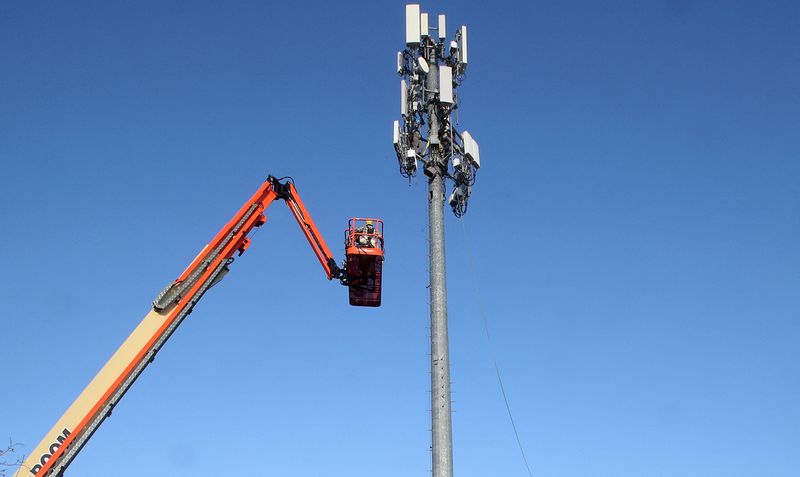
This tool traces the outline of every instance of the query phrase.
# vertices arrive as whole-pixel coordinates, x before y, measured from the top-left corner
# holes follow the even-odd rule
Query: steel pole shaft
[[[451,477],[453,473],[450,376],[447,310],[444,228],[443,206],[444,202],[444,181],[440,173],[429,179],[429,249],[431,344],[431,401],[432,423],[432,477]]]
[[[429,45],[426,49],[425,54],[426,60],[429,66],[429,71],[426,77],[426,97],[429,99],[428,104],[428,127],[429,125],[428,138],[429,144],[432,149],[431,158],[435,163],[441,160],[435,155],[436,149],[439,144],[439,126],[438,101],[432,101],[434,92],[438,92],[438,61],[435,47]]]

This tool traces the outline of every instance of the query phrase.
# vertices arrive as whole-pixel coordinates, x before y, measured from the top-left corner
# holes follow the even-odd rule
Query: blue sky
[[[337,254],[347,217],[373,215],[385,219],[387,239],[383,308],[351,309],[343,288],[328,282],[288,211],[278,203],[268,212],[269,221],[223,283],[208,294],[73,464],[71,475],[102,476],[229,474],[304,476],[426,475],[429,470],[426,205],[424,180],[408,185],[398,173],[391,142],[391,123],[400,113],[394,53],[403,46],[403,2],[4,2],[0,6],[0,242],[6,267],[0,279],[0,383],[0,434],[33,447],[147,311],[152,297],[178,273],[268,174],[293,175],[306,204]],[[454,408],[455,473],[460,476],[526,476],[505,412],[483,332],[475,286],[484,303],[509,397],[535,476],[796,476],[800,467],[800,249],[800,4],[793,2],[722,2],[676,0],[637,2],[423,2],[423,11],[448,14],[448,25],[469,25],[471,57],[459,121],[481,142],[483,166],[463,226],[447,212],[448,280]],[[467,239],[475,250],[475,268],[469,265]]]

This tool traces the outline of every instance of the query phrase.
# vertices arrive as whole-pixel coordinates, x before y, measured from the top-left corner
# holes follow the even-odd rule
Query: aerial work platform
[[[345,241],[346,259],[346,268],[348,272],[349,303],[354,306],[362,306],[377,307],[381,305],[382,266],[384,256],[383,221],[378,219],[364,218],[354,218],[350,219]]]

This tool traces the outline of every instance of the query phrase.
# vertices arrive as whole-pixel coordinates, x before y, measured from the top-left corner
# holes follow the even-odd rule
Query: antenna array
[[[431,26],[428,13],[421,13],[419,5],[406,5],[406,49],[397,53],[397,73],[403,78],[400,83],[402,120],[395,120],[393,126],[393,140],[401,175],[410,179],[417,174],[420,164],[425,175],[431,179],[440,176],[451,180],[454,187],[447,200],[458,218],[465,213],[480,164],[480,151],[478,143],[468,131],[459,132],[455,127],[452,118],[460,106],[460,97],[457,90],[466,77],[468,58],[467,27],[463,25],[456,30],[452,41],[447,41],[445,15],[438,15],[436,27]],[[427,137],[423,135],[423,128],[427,124]]]

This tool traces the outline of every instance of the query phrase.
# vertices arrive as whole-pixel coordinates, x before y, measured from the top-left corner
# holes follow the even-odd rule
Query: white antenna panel
[[[461,26],[459,30],[460,34],[458,48],[458,56],[459,62],[463,64],[462,68],[465,69],[468,62],[467,39],[467,26]]]
[[[413,4],[409,5],[406,5],[406,42],[408,46],[417,46],[420,42],[420,6],[417,4]]]
[[[473,139],[472,144],[472,149],[471,154],[472,162],[475,168],[478,169],[481,167],[480,156],[480,150],[478,142]]]
[[[401,112],[402,116],[406,116],[408,112],[407,91],[407,84],[405,80],[401,80]]]
[[[447,104],[453,104],[453,93],[452,70],[450,66],[439,65],[439,102]]]
[[[421,13],[420,18],[420,33],[422,37],[428,37],[429,35],[429,17],[428,13]]]
[[[397,52],[397,73],[402,75],[403,71],[403,56],[402,52]]]
[[[442,40],[446,39],[446,22],[445,15],[441,14],[439,15],[438,16],[438,36],[440,40]]]
[[[480,155],[478,142],[474,140],[472,136],[468,131],[464,131],[462,135],[463,142],[464,148],[464,156],[476,169],[480,169]]]
[[[400,131],[399,122],[400,121],[397,120],[393,121],[393,144],[397,146],[399,144],[400,138]]]

